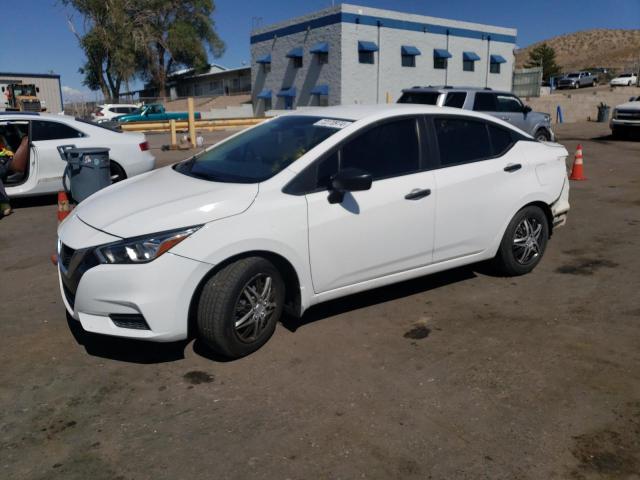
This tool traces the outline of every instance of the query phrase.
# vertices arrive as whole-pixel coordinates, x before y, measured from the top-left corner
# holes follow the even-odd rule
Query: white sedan
[[[417,105],[325,107],[278,117],[237,134],[189,160],[107,188],[84,201],[58,229],[59,275],[62,297],[69,313],[88,331],[108,335],[158,341],[186,339],[191,329],[213,349],[227,357],[239,357],[255,351],[269,339],[284,309],[301,316],[312,304],[475,262],[490,260],[505,275],[528,274],[541,260],[553,229],[565,222],[569,208],[564,146],[539,141],[495,117],[458,109]]]
[[[638,84],[638,78],[636,74],[630,73],[624,73],[610,80],[610,86],[632,86]]]
[[[149,144],[143,134],[118,132],[95,124],[68,116],[31,113],[8,112],[0,114],[0,144],[15,154],[14,158],[26,156],[27,170],[23,173],[15,173],[2,180],[10,198],[54,193],[62,189],[62,177],[66,164],[57,148],[64,146],[87,147],[105,147],[109,149],[112,182],[117,182],[154,169],[155,159],[149,150]]]

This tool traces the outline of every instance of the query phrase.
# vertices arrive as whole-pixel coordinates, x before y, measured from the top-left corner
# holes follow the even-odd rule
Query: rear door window
[[[83,133],[65,124],[52,121],[35,120],[31,122],[33,127],[32,141],[39,141],[52,140],[65,139],[80,138],[85,136]]]
[[[434,122],[435,129],[440,155],[440,162],[441,166],[449,166],[473,162],[491,157],[492,153],[486,123],[482,121],[455,117],[435,117]]]
[[[504,128],[489,123],[488,126],[490,138],[491,139],[492,151],[493,156],[500,156],[507,152],[515,143],[514,137],[510,131]]]
[[[477,92],[475,95],[473,110],[478,111],[497,111],[496,98],[494,93],[484,92]]]
[[[404,92],[398,101],[398,103],[417,104],[436,105],[440,94],[439,92]]]
[[[445,103],[444,101],[444,106],[458,108],[462,108],[465,102],[466,98],[466,92],[451,92],[446,95]]]

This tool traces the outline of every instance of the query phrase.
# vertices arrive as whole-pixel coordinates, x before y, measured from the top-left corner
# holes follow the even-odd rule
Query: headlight
[[[551,115],[545,113],[544,116],[545,121],[548,123],[552,122],[551,121]]]
[[[106,264],[133,264],[148,263],[159,257],[198,230],[202,226],[194,226],[183,229],[157,233],[139,237],[128,239],[98,247],[95,250],[96,255],[101,263]]]

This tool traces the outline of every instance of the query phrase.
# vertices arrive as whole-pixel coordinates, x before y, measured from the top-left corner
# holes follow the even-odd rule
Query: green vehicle
[[[128,114],[117,116],[113,120],[120,123],[142,122],[153,121],[169,121],[167,120],[186,121],[188,118],[188,112],[166,112],[164,106],[160,104],[149,104],[143,106],[136,110]],[[201,117],[200,112],[195,112],[195,119],[200,119]]]

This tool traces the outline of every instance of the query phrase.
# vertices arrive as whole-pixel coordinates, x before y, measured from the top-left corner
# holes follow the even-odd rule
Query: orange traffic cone
[[[580,143],[577,147],[572,168],[571,174],[569,178],[571,180],[575,180],[579,181],[588,179],[584,177],[583,166],[583,161],[582,146]]]
[[[70,213],[70,207],[69,200],[67,194],[63,191],[58,191],[58,205],[57,218],[59,223],[63,221]]]

